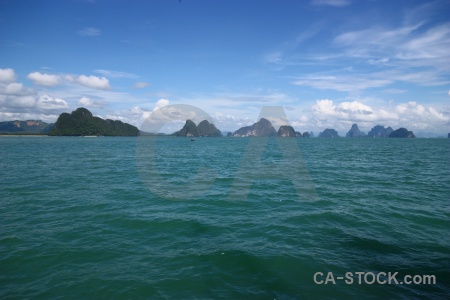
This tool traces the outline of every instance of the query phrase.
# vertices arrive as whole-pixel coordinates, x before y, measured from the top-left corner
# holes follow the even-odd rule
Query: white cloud
[[[340,7],[349,5],[351,2],[348,0],[313,0],[311,3],[311,5],[322,6],[329,6]]]
[[[397,119],[399,117],[394,113],[389,113],[382,109],[377,111],[369,106],[357,101],[347,102],[342,102],[337,105],[335,105],[333,100],[326,99],[324,100],[317,100],[315,104],[312,107],[312,111],[315,117],[321,120],[325,120],[330,121],[330,123],[341,121],[358,121],[371,122],[391,120]]]
[[[78,31],[76,32],[81,36],[83,36],[92,37],[101,35],[101,30],[98,29],[93,27],[89,27]]]
[[[107,90],[111,88],[109,82],[108,78],[102,77],[81,75],[73,79],[73,76],[67,77],[69,80],[73,80],[78,83],[84,86],[89,87],[96,89]]]
[[[139,89],[147,87],[151,84],[147,82],[136,82],[133,86],[134,88]]]
[[[9,112],[1,111],[0,109],[0,120],[41,120],[48,123],[55,122],[59,115],[58,113],[49,113],[48,111],[44,113],[36,112]]]
[[[7,109],[13,111],[14,111],[18,109],[28,108],[32,108],[35,106],[36,100],[35,96],[30,95],[16,96],[7,96],[1,95],[0,98],[0,108]]]
[[[369,58],[368,62],[371,64],[384,64],[389,63],[396,64],[400,64],[406,67],[445,67],[448,71],[448,66],[443,66],[443,62],[448,62],[450,55],[448,51],[450,47],[450,24],[448,23],[429,28],[428,23],[423,21],[396,28],[383,28],[378,26],[356,31],[346,32],[337,36],[334,41],[337,46],[347,48],[345,54],[350,57],[357,58]]]
[[[83,106],[86,107],[93,107],[97,108],[102,107],[106,104],[102,101],[95,101],[87,97],[82,97],[78,102],[78,104]]]
[[[94,73],[100,74],[107,77],[114,78],[120,78],[135,79],[140,77],[138,75],[126,72],[98,69],[99,70],[94,70]]]
[[[67,108],[69,107],[68,103],[64,100],[59,98],[53,98],[47,95],[40,95],[37,100],[36,105],[36,107],[45,110],[62,109]]]
[[[160,108],[165,106],[169,105],[170,101],[166,99],[161,99],[157,101],[154,108],[153,107],[153,111],[155,111]]]
[[[399,89],[387,89],[382,91],[385,93],[388,94],[402,94],[407,92],[407,90]]]
[[[81,105],[86,106],[92,106],[93,102],[90,98],[84,97],[83,97],[77,102]]]
[[[5,89],[5,93],[8,94],[19,94],[23,89],[23,84],[21,83],[11,83],[7,85],[6,85]]]
[[[30,108],[34,107],[36,101],[35,100],[36,96],[34,91],[30,89],[25,89],[22,83],[17,83],[12,83],[6,84],[4,83],[0,83],[0,109],[5,109],[14,111],[14,110],[26,108]]]
[[[364,89],[371,88],[382,87],[390,84],[394,82],[392,79],[380,76],[377,76],[377,74],[363,74],[347,75],[343,74],[338,76],[321,75],[319,74],[317,75],[310,75],[299,78],[292,83],[295,85],[300,85],[309,86],[318,89],[325,89],[348,92],[364,90]]]
[[[57,75],[53,75],[45,73],[35,72],[31,72],[33,73],[28,74],[27,78],[33,81],[33,83],[40,85],[47,86],[52,86],[59,85],[61,82],[61,77]]]
[[[14,70],[10,68],[2,69],[0,67],[0,82],[2,82],[6,83],[13,82],[16,80],[16,76]]]
[[[307,128],[315,128],[321,130],[328,127],[332,127],[343,133],[349,130],[351,124],[357,122],[361,130],[369,130],[376,125],[382,125],[391,126],[395,129],[401,127],[405,127],[411,130],[431,130],[436,129],[442,131],[445,126],[445,123],[450,121],[450,117],[435,107],[422,105],[415,102],[401,103],[393,107],[374,108],[358,101],[335,103],[333,100],[325,99],[323,100],[317,100],[315,104],[311,107],[312,117],[309,122],[302,124]]]

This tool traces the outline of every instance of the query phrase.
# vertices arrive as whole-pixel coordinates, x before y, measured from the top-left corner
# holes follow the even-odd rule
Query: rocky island
[[[216,128],[214,124],[211,123],[206,120],[201,121],[198,126],[191,120],[188,119],[183,127],[180,131],[178,131],[173,134],[174,136],[185,137],[222,137],[222,134],[219,129]]]
[[[389,138],[415,138],[415,136],[413,132],[412,131],[408,131],[406,128],[400,128],[396,130],[389,134]]]
[[[7,134],[48,134],[52,129],[54,125],[53,123],[47,123],[40,120],[28,120],[24,121],[16,120],[14,121],[8,121],[0,122],[0,133]]]
[[[325,129],[323,132],[319,133],[319,138],[335,138],[339,137],[338,132],[336,130],[332,129]]]
[[[386,127],[379,125],[375,125],[368,133],[368,137],[377,138],[388,138],[389,136],[394,130],[390,127],[384,128]]]
[[[277,132],[272,125],[271,122],[264,118],[261,118],[259,121],[250,126],[246,126],[239,129],[232,134],[233,137],[248,137],[252,136],[261,137],[266,137],[277,136]]]
[[[366,135],[365,133],[360,131],[357,124],[356,123],[352,125],[351,129],[347,132],[346,137],[354,138],[355,137],[366,137]]]
[[[292,126],[286,125],[282,125],[284,126],[280,126],[280,127],[277,134],[278,137],[300,137],[302,136],[300,132],[296,132]]]
[[[59,117],[53,128],[49,133],[50,136],[139,136],[139,129],[136,127],[118,120],[103,119],[99,117],[94,117],[90,111],[85,108],[78,108],[70,113],[62,113]]]

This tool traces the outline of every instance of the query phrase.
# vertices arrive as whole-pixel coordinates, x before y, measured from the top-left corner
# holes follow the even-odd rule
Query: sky
[[[256,122],[264,106],[282,106],[292,126],[298,131],[312,131],[317,134],[327,128],[334,128],[343,136],[355,122],[362,131],[368,132],[374,125],[404,127],[415,132],[430,132],[446,135],[450,130],[450,0],[427,1],[407,0],[386,1],[366,0],[160,0],[156,1],[82,0],[0,0],[0,121],[36,119],[55,123],[60,113],[73,111],[78,107],[85,107],[97,116],[125,121],[139,127],[159,108],[169,105],[192,105],[205,111],[221,131],[233,131]]]

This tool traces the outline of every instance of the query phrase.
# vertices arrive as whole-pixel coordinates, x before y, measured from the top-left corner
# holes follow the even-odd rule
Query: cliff
[[[181,130],[173,134],[176,136],[183,137],[198,137],[199,135],[198,129],[195,123],[192,121],[188,119],[189,120],[186,120],[185,124]]]
[[[298,135],[297,131],[296,133],[292,126],[284,125],[282,126],[280,126],[280,127],[277,134],[278,137],[297,137]],[[301,138],[301,133],[300,136]]]
[[[409,131],[405,128],[400,128],[390,133],[389,138],[415,138],[415,136],[412,131]]]
[[[368,134],[368,137],[379,138],[388,138],[389,136],[394,130],[390,127],[384,128],[386,127],[379,125],[377,125],[371,129]]]
[[[222,137],[222,134],[220,130],[216,128],[214,124],[210,123],[206,120],[204,120],[200,122],[197,127],[199,136],[206,137]]]
[[[261,118],[259,121],[250,126],[246,126],[241,128],[234,132],[232,136],[235,137],[245,137],[254,136],[263,137],[276,136],[277,134],[276,130],[274,128],[271,123],[271,122],[264,118]]]
[[[139,131],[137,127],[131,125],[117,120],[103,119],[98,117],[94,117],[90,111],[85,108],[78,108],[70,114],[68,113],[62,113],[59,117],[53,128],[48,135],[55,136],[84,136],[88,135],[107,136],[135,136],[139,135]]]
[[[347,132],[346,137],[365,137],[366,135],[365,133],[360,131],[357,124],[353,124],[350,130]]]

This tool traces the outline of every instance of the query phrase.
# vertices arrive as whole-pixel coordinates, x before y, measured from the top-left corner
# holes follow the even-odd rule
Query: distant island
[[[13,121],[8,121],[0,122],[0,133],[5,134],[37,134],[46,135],[53,129],[54,123],[47,123],[40,120],[30,120],[22,121],[17,120]]]
[[[347,132],[346,137],[366,137],[366,135],[365,133],[360,131],[357,124],[356,123],[352,125],[351,129]]]
[[[264,118],[262,118],[257,122],[249,126],[244,126],[237,130],[233,133],[230,133],[226,136],[235,137],[310,137],[313,133],[304,132],[303,135],[299,132],[294,130],[293,126],[286,125],[282,125],[277,132],[273,126],[270,121]]]
[[[103,119],[99,117],[95,117],[88,109],[81,107],[70,113],[61,113],[56,123],[47,123],[40,120],[29,120],[23,121],[17,120],[0,122],[0,134],[7,135],[30,135],[71,136],[164,136],[191,137],[223,137],[222,132],[212,123],[206,120],[201,121],[197,126],[193,121],[188,119],[180,130],[171,134],[157,133],[150,133],[141,131],[136,127],[118,120]],[[277,132],[271,122],[265,118],[261,118],[259,121],[249,126],[244,126],[233,132],[224,133],[228,137],[284,137],[305,138],[314,137],[314,133],[306,131],[302,133],[296,130],[291,125],[281,125]],[[355,122],[346,134],[345,138],[416,138],[415,134],[404,127],[394,130],[389,126],[375,125],[367,134],[361,131]],[[323,138],[340,138],[338,132],[332,128],[328,128],[319,133],[318,137]],[[447,137],[450,138],[450,132]]]
[[[214,124],[211,123],[206,120],[201,121],[197,126],[193,121],[188,119],[185,124],[181,130],[176,132],[173,134],[174,136],[185,137],[222,137],[222,134],[220,130],[216,128]]]
[[[377,125],[371,129],[368,134],[368,137],[377,138],[388,138],[389,136],[394,130],[390,127],[384,128],[386,127],[379,125]]]
[[[103,119],[99,117],[94,117],[88,109],[80,107],[70,113],[62,113],[58,118],[53,128],[49,133],[50,136],[139,136],[139,129],[136,127],[118,120]]]
[[[389,138],[415,138],[415,136],[413,132],[411,131],[409,131],[405,128],[400,128],[394,131],[389,134]]]
[[[266,137],[277,136],[277,132],[273,126],[272,125],[270,121],[262,117],[259,121],[250,126],[241,127],[241,128],[235,131],[232,135],[232,137],[252,137],[250,136],[259,137]]]
[[[335,138],[339,137],[338,132],[336,130],[332,129],[325,129],[323,132],[319,133],[319,138]]]
[[[415,138],[414,132],[409,131],[405,128],[400,128],[394,131],[391,127],[386,127],[379,125],[377,125],[371,129],[367,135],[363,132],[360,131],[357,124],[353,124],[351,128],[346,135],[346,137],[353,138],[358,137],[381,138]]]

